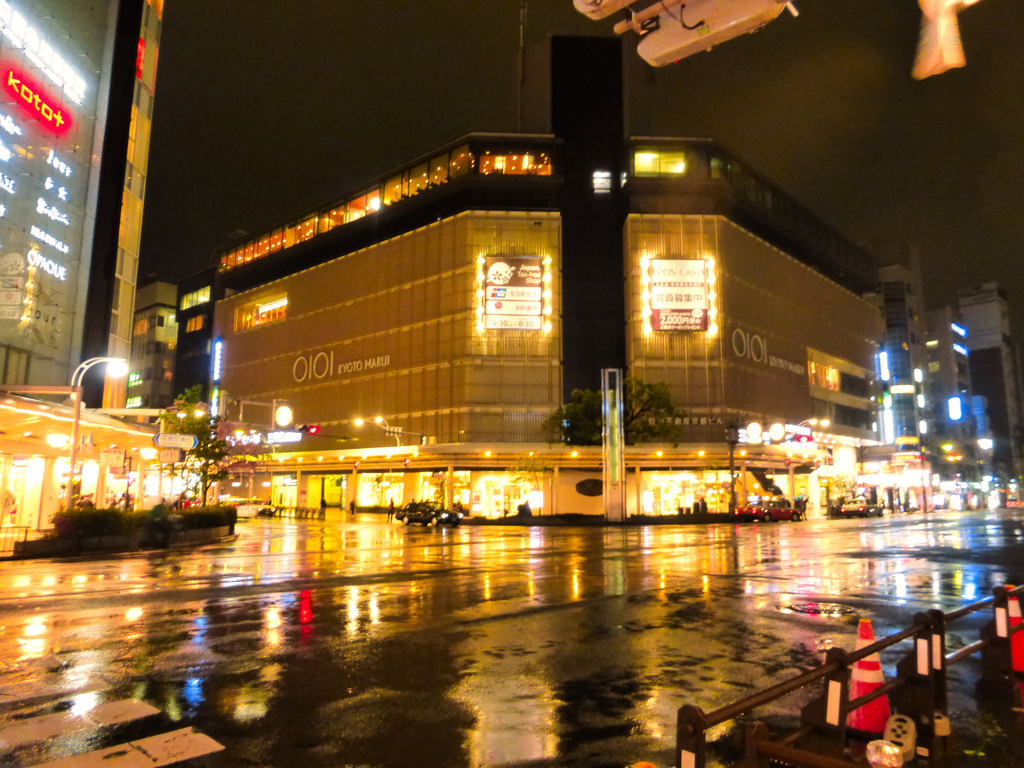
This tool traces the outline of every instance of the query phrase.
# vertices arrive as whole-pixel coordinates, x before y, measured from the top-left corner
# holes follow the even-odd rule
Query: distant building
[[[993,281],[962,290],[959,295],[959,307],[963,323],[968,332],[966,344],[970,352],[970,369],[974,392],[986,399],[994,443],[993,450],[994,469],[1001,480],[1006,481],[1020,476],[1022,468],[1022,401],[1019,363],[1010,334],[1008,306],[1006,292]]]
[[[179,281],[178,285],[177,306],[177,315],[179,330],[175,364],[175,393],[179,394],[192,387],[200,386],[204,398],[210,398],[211,354],[214,342],[213,335],[215,302],[223,296],[223,287],[216,279],[216,270],[208,269]]]
[[[176,317],[177,285],[156,280],[137,289],[130,362],[130,372],[127,378],[127,396],[125,408],[162,408],[171,405],[174,399],[173,378],[178,332]]]

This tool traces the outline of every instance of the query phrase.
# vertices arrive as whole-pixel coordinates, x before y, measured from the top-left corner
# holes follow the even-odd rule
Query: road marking
[[[57,737],[124,723],[145,718],[160,712],[160,710],[144,702],[132,699],[128,699],[100,705],[88,712],[77,715],[67,712],[43,715],[31,718],[0,730],[0,749],[11,749],[27,744],[38,742]]]
[[[19,683],[0,687],[0,711],[16,706],[30,704],[50,698],[66,697],[89,692],[104,690],[108,687],[105,683],[88,681],[78,688],[64,688],[37,682],[31,682]]]
[[[225,747],[207,736],[187,727],[175,731],[115,746],[38,765],[33,768],[158,768],[221,751]]]

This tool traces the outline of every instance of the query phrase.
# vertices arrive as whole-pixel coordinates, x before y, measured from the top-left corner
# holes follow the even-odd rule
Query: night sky
[[[800,18],[784,14],[765,28],[669,67],[654,70],[640,62],[630,80],[630,134],[711,137],[855,241],[917,248],[922,258],[929,305],[946,304],[960,285],[998,279],[1018,304],[1024,295],[1024,270],[1019,269],[1024,230],[1024,25],[1017,0],[984,0],[959,16],[968,67],[922,81],[910,77],[920,18],[916,0],[796,0]],[[349,192],[352,187],[470,131],[515,131],[519,0],[348,3],[331,0],[171,0],[166,4],[148,182],[140,279],[153,272],[174,279],[212,264],[214,251],[235,235],[255,233]],[[611,35],[612,19],[594,23],[574,11],[571,0],[534,0],[528,4],[527,44],[553,34]],[[625,39],[631,57],[635,38]]]

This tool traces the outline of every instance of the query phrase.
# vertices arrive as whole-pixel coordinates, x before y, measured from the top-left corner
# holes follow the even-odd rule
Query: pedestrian
[[[700,496],[698,502],[698,509],[700,514],[707,514],[708,506],[706,500],[704,496]]]
[[[351,500],[349,505],[350,513],[351,514],[355,516],[357,504],[356,506],[356,502],[353,498],[353,500]]]
[[[393,499],[389,501],[389,505],[387,515],[387,522],[392,522],[395,512],[395,505]]]

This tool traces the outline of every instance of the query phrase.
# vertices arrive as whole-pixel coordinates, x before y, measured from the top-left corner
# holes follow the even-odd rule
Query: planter
[[[77,538],[70,537],[32,540],[15,543],[13,557],[18,558],[38,558],[68,556],[104,552],[129,552],[145,548],[163,548],[174,545],[209,543],[232,535],[234,526],[219,526],[215,527],[183,530],[170,532],[166,540],[156,540],[145,531],[140,530],[130,534]]]

